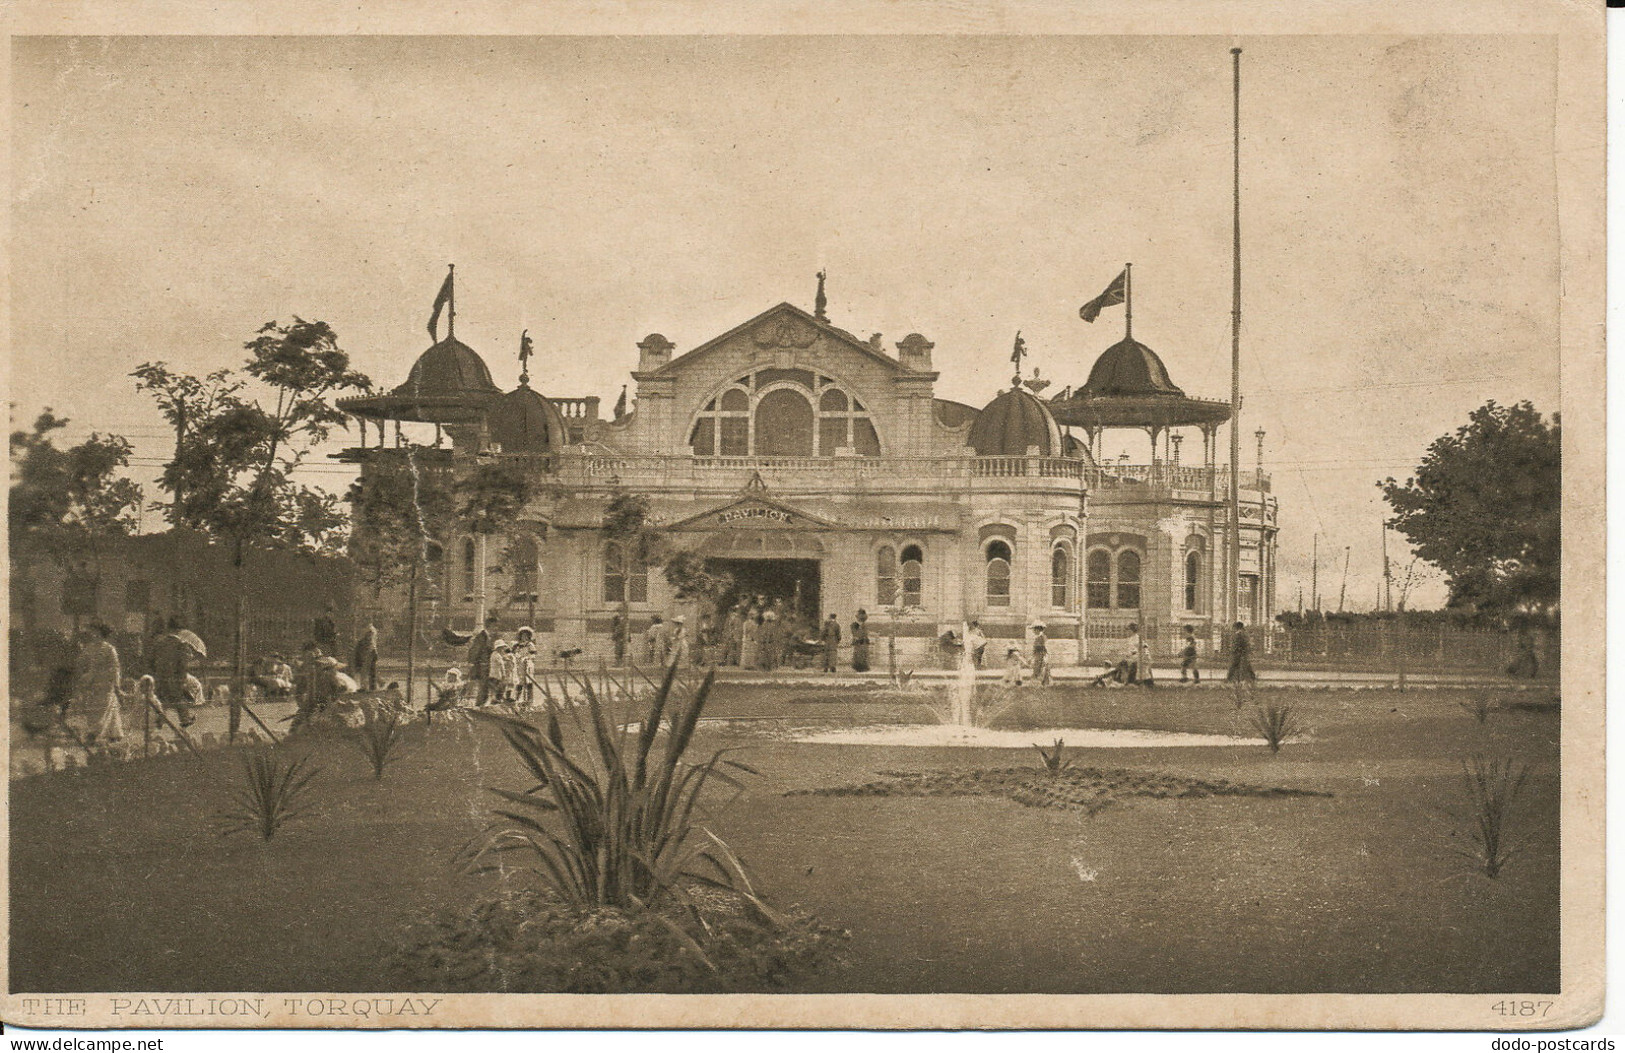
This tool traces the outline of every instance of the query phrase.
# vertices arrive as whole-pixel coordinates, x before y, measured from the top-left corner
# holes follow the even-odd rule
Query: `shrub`
[[[1302,728],[1290,705],[1278,704],[1256,706],[1251,719],[1252,726],[1262,737],[1273,753],[1278,753],[1282,745],[1286,740],[1299,734]]]
[[[1070,760],[1064,757],[1064,740],[1057,738],[1054,742],[1053,747],[1048,751],[1034,743],[1034,747],[1040,755],[1043,768],[1051,776],[1057,776],[1063,771],[1070,766]]]
[[[740,897],[763,924],[777,924],[778,915],[757,897],[739,860],[724,842],[699,825],[696,811],[706,787],[713,781],[743,788],[725,768],[755,774],[754,769],[718,751],[701,764],[682,761],[713,683],[714,671],[684,698],[676,689],[676,665],[669,668],[636,728],[612,721],[588,679],[578,679],[587,717],[585,765],[570,757],[556,708],[549,706],[546,730],[514,715],[475,711],[474,717],[495,724],[538,783],[527,791],[491,790],[505,801],[484,835],[468,848],[466,858],[475,872],[508,872],[517,859],[566,905],[636,910],[676,903],[694,913],[691,890],[696,886],[720,888]],[[670,724],[663,750],[654,747],[663,719]]]
[[[799,911],[788,912],[779,926],[765,927],[750,920],[742,902],[717,894],[698,897],[699,922],[679,911],[663,912],[569,905],[547,891],[507,888],[413,926],[385,960],[386,975],[403,989],[465,992],[670,993],[774,990],[842,963],[841,951],[849,934],[823,926]]]
[[[1463,771],[1467,814],[1464,818],[1470,829],[1473,848],[1456,850],[1489,878],[1494,879],[1518,850],[1510,845],[1508,825],[1511,809],[1528,776],[1528,767],[1509,758],[1488,759],[1475,755],[1463,763]]]
[[[220,813],[220,818],[228,823],[223,835],[246,830],[256,831],[266,841],[270,841],[281,827],[309,811],[308,790],[319,769],[307,767],[307,757],[285,761],[273,750],[250,750],[242,755],[244,771],[243,785],[232,794],[237,806],[233,811]]]
[[[355,743],[372,767],[376,779],[381,781],[387,766],[395,758],[397,749],[404,738],[403,724],[398,713],[370,707],[365,710],[365,721],[355,732]]]

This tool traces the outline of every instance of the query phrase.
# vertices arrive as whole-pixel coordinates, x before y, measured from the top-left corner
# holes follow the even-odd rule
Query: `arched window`
[[[1199,611],[1201,568],[1201,554],[1196,551],[1191,551],[1186,554],[1184,570],[1184,606],[1187,611]]]
[[[1011,550],[1008,544],[1000,539],[989,543],[986,549],[986,602],[989,607],[1008,607],[1011,602]]]
[[[898,592],[898,570],[895,550],[890,546],[881,546],[876,553],[877,604],[884,607],[896,605]]]
[[[604,548],[604,603],[647,603],[647,567],[642,561],[632,558],[621,543],[609,540]]]
[[[473,538],[465,538],[462,547],[462,579],[464,587],[464,602],[472,602],[475,594],[476,574],[476,544]]]
[[[923,607],[923,553],[918,545],[910,545],[903,548],[901,554],[901,577],[902,601],[905,606],[914,608]]]
[[[508,556],[512,567],[513,603],[521,605],[532,605],[539,602],[538,585],[538,561],[539,551],[536,539],[525,534],[514,540],[510,548]]]
[[[863,404],[832,379],[806,370],[764,369],[737,379],[697,414],[688,440],[695,457],[789,456],[834,456],[846,450],[861,456],[879,456],[881,447],[873,422]]]
[[[792,388],[778,388],[766,394],[758,401],[754,415],[755,451],[757,456],[809,457],[814,454],[814,412],[811,404],[805,395]]]
[[[1062,610],[1069,607],[1070,595],[1071,560],[1067,548],[1063,545],[1057,545],[1052,552],[1051,581],[1051,606]]]
[[[1124,550],[1118,554],[1117,569],[1116,607],[1122,609],[1137,609],[1140,605],[1141,560],[1139,553],[1133,550]]]
[[[1111,556],[1106,550],[1096,549],[1088,553],[1086,563],[1086,594],[1088,607],[1095,609],[1105,609],[1111,607]]]

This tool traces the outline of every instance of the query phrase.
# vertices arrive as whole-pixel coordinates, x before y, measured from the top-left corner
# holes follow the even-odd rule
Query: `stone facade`
[[[528,506],[494,538],[451,532],[423,620],[467,631],[486,610],[500,614],[505,631],[530,623],[547,649],[584,651],[589,660],[612,653],[611,620],[626,605],[634,635],[655,615],[685,614],[691,628],[708,609],[704,601],[679,600],[658,569],[623,575],[601,529],[605,507],[618,492],[644,495],[673,548],[695,553],[713,572],[730,574],[743,594],[776,595],[800,611],[810,629],[833,611],[846,634],[857,610],[868,611],[876,666],[884,669],[891,636],[904,668],[944,662],[941,637],[975,619],[994,641],[1027,642],[1034,622],[1047,624],[1052,662],[1070,662],[1111,649],[1131,619],[1151,624],[1163,652],[1186,623],[1213,640],[1227,482],[1214,466],[1097,466],[1086,444],[1069,441],[1046,457],[1047,440],[1004,436],[1005,449],[978,454],[966,441],[979,410],[935,399],[931,341],[912,333],[887,352],[877,335],[865,341],[789,304],[781,304],[683,354],[658,333],[638,342],[634,409],[599,420],[597,400],[552,398],[566,425],[563,441],[543,449],[498,448],[484,424],[447,421],[451,447],[433,450],[457,475],[483,463],[507,463],[542,484]],[[1256,620],[1272,617],[1275,505],[1260,474],[1244,508],[1243,571],[1263,565]],[[364,467],[400,451],[386,448],[349,451]],[[377,420],[387,414],[359,399],[350,410]],[[1195,552],[1195,587],[1187,588],[1187,555]],[[1086,587],[1103,606],[1085,611]],[[1104,576],[1088,582],[1091,557]],[[385,616],[401,605],[391,594]]]

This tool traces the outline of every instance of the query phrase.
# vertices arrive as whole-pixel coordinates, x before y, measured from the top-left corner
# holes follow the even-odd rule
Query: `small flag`
[[[1111,283],[1104,292],[1081,307],[1079,313],[1082,320],[1091,323],[1096,319],[1103,308],[1125,303],[1126,277],[1126,268]]]
[[[627,387],[623,385],[618,399],[615,405],[614,412],[615,419],[619,419],[625,416],[627,411]]]
[[[444,281],[434,302],[432,314],[428,324],[428,330],[431,340],[438,342],[437,328],[440,315],[442,310],[453,298],[453,287],[454,270],[448,270],[448,274]]]

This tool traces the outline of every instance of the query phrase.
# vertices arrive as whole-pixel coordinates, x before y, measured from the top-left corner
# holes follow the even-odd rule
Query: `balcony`
[[[1140,488],[1149,491],[1181,491],[1205,494],[1212,492],[1222,495],[1229,493],[1229,467],[1184,466],[1160,462],[1147,465],[1107,464],[1087,469],[1084,474],[1086,485],[1092,491]],[[1239,476],[1239,490],[1260,493],[1271,493],[1271,477],[1267,472],[1243,470]]]
[[[606,485],[613,479],[626,486],[684,487],[715,492],[740,489],[757,473],[774,489],[809,489],[836,492],[963,489],[994,489],[1013,484],[1026,486],[1028,481],[1076,489],[1084,475],[1084,465],[1076,460],[1042,456],[986,457],[693,457],[563,453],[556,458],[558,476],[565,485]]]

